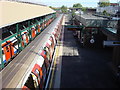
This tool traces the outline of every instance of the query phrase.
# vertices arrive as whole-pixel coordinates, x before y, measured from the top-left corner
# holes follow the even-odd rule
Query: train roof
[[[0,18],[0,28],[10,25],[20,22],[34,18],[42,16],[53,13],[54,13],[56,12],[47,6],[34,4],[20,2],[10,1],[0,1],[0,13],[1,11]]]

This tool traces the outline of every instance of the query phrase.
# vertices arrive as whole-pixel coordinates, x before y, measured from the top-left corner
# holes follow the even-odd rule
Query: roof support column
[[[4,65],[2,52],[2,29],[0,29],[0,69],[4,68]]]
[[[28,33],[29,37],[29,40],[32,41],[31,32],[31,28],[30,21],[28,21],[28,25],[29,29],[28,28],[29,35]]]
[[[19,24],[16,24],[16,26],[17,38],[18,50],[18,54],[21,50],[22,52],[23,47],[22,46],[22,42],[21,44],[22,38],[21,33],[19,29]]]

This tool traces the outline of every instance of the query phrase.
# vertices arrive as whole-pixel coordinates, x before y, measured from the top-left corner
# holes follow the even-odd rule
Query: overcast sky
[[[50,6],[61,7],[63,5],[70,7],[72,7],[74,3],[80,3],[84,6],[82,7],[97,7],[97,2],[98,4],[99,0],[20,0],[23,1],[28,1],[40,3]],[[112,3],[115,3],[119,1],[120,0],[108,0]]]

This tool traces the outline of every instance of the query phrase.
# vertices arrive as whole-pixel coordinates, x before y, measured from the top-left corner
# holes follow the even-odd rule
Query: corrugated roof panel
[[[0,17],[0,27],[2,27],[13,24],[19,22],[23,21],[37,17],[45,15],[56,12],[47,6],[38,5],[23,3],[18,2],[6,1],[0,1],[0,14],[1,12]]]

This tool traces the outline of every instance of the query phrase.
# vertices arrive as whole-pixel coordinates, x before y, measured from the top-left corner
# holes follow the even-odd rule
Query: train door
[[[57,40],[57,30],[56,28],[53,32],[53,34],[56,40]]]
[[[41,28],[40,23],[37,27],[38,29],[38,33],[42,32],[41,31]]]
[[[13,43],[10,41],[5,42],[7,43],[2,44],[3,52],[3,53],[5,57],[5,62],[9,61],[14,55],[14,50]]]
[[[32,32],[32,38],[35,38],[36,34],[36,31],[34,26],[31,28]]]
[[[28,33],[27,32],[23,32],[22,37],[22,42],[21,40],[22,47],[25,47],[29,42]]]
[[[42,31],[44,28],[44,21],[42,24]]]
[[[49,53],[49,59],[51,63],[52,61],[52,44],[51,46],[52,43],[49,39],[46,44],[46,47],[48,47]]]
[[[48,48],[51,48],[46,46],[44,49],[46,52],[47,59],[49,60],[49,63],[51,63],[50,56],[50,49]],[[48,44],[48,43],[47,42],[47,44]]]
[[[33,69],[32,68],[32,72],[37,78],[37,80],[38,86],[36,87],[43,88],[39,86],[42,86],[42,72],[41,67],[37,64],[36,63]],[[36,83],[36,85],[37,85],[37,84]]]
[[[50,51],[52,55],[53,55],[55,44],[53,37],[50,37],[49,41],[50,40],[52,42],[51,46],[51,50]]]
[[[44,88],[44,83],[45,85],[47,75],[47,71],[44,58],[41,56],[39,56],[37,60],[37,63],[35,64],[39,65],[40,69],[39,67],[40,75],[40,80],[41,78],[40,84],[40,88]],[[38,71],[37,72],[38,74]]]
[[[33,79],[33,83],[35,88],[39,88],[39,86],[38,77],[33,73],[31,73]]]
[[[42,66],[43,80],[42,78],[43,82],[42,86],[44,87],[47,77],[47,71],[45,63],[45,60]]]
[[[32,90],[34,89],[35,90],[34,82],[32,74],[30,74],[27,80],[22,88],[24,90],[24,88],[27,88],[27,90],[29,89]]]
[[[49,72],[50,63],[47,57],[47,53],[46,50],[43,50],[40,55],[44,58],[44,61],[47,73]]]
[[[29,42],[28,33],[26,32],[24,32],[24,41],[27,45]]]
[[[38,79],[37,75],[32,72],[31,72],[28,78],[23,87],[23,89],[26,88],[32,90],[39,89],[40,88],[39,85]]]

